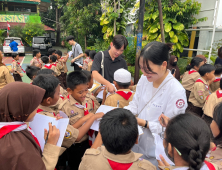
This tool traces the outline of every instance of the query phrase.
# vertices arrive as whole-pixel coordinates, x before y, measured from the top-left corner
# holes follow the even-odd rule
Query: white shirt
[[[171,118],[179,114],[185,113],[187,106],[187,100],[185,90],[178,80],[175,79],[168,69],[169,74],[167,76],[161,84],[157,89],[156,94],[151,101],[153,90],[153,83],[148,81],[146,77],[142,75],[138,83],[135,94],[132,101],[127,106],[123,108],[130,110],[136,116],[140,111],[141,113],[137,116],[140,118],[148,121],[149,130],[148,128],[143,129],[144,134],[139,137],[139,141],[138,148],[132,151],[137,152],[144,154],[148,158],[150,157],[155,158],[155,148],[154,139],[152,133],[158,133],[162,132],[162,127],[158,120],[159,116],[163,113],[168,117]]]

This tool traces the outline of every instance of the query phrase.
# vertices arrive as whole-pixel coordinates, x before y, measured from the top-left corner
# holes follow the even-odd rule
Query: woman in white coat
[[[166,44],[158,42],[151,42],[144,47],[139,58],[139,65],[143,74],[139,80],[133,100],[124,108],[130,110],[134,114],[140,118],[139,124],[144,127],[143,133],[139,138],[139,144],[135,145],[132,150],[135,152],[141,153],[143,154],[143,158],[148,160],[157,166],[158,164],[155,155],[155,147],[153,133],[157,134],[162,132],[162,126],[158,123],[158,118],[163,112],[167,117],[171,118],[179,114],[184,113],[187,107],[187,102],[185,90],[182,86],[173,76],[167,68],[169,56],[170,56],[169,51],[171,48]]]

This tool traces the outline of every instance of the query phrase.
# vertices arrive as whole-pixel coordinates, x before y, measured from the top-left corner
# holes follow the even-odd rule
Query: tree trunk
[[[116,34],[116,19],[114,19],[114,37]],[[114,0],[114,11],[116,14],[116,1]]]
[[[61,16],[61,11],[62,10],[58,9],[58,7],[56,7],[56,34],[57,32],[56,39],[56,46],[60,46],[61,45],[60,42],[60,28],[59,19]]]

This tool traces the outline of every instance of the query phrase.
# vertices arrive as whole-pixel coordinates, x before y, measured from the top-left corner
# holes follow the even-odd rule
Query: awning
[[[42,1],[40,0],[0,0],[0,1],[9,2],[22,3],[36,4],[38,4]]]
[[[10,22],[9,25],[10,23],[10,27],[11,27],[18,25],[22,25],[20,26],[24,27],[26,23],[22,23]],[[7,29],[7,22],[0,22],[0,29]],[[56,31],[54,29],[48,26],[44,25],[45,32],[46,31]]]

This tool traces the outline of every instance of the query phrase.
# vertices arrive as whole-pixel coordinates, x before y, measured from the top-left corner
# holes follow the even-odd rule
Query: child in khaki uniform
[[[88,63],[88,66],[87,71],[90,71],[91,73],[92,63],[93,65],[94,56],[96,55],[96,51],[92,50],[94,51],[90,51],[89,53],[90,59]]]
[[[57,62],[56,62],[58,66],[58,69],[59,67],[61,73],[59,77],[58,77],[60,81],[60,84],[65,90],[67,87],[66,79],[68,70],[66,65],[67,59],[68,61],[68,56],[64,57],[62,57],[62,52],[59,50],[58,49],[55,53],[57,54],[55,54],[57,57]]]
[[[12,65],[11,63],[12,67],[12,68],[14,72],[13,71],[13,76],[15,81],[21,81],[22,83],[22,78],[20,77],[23,77],[22,71],[24,72],[26,71],[22,70],[22,69],[19,62],[19,54],[17,53],[13,53],[12,56],[13,60],[12,61]]]
[[[192,59],[190,65],[188,65],[186,69],[187,69],[187,72],[184,73],[182,80],[182,85],[186,91],[187,100],[189,100],[189,97],[194,84],[200,76],[199,72],[198,72],[200,67],[203,65],[204,65],[204,60],[198,57],[196,57]]]
[[[50,69],[54,71],[56,76],[58,75],[58,72],[56,66],[52,64],[50,64],[50,61],[48,57],[46,56],[44,56],[41,58],[44,64],[46,64],[41,68],[44,69]]]
[[[40,51],[36,49],[37,50],[33,50],[33,57],[35,57],[31,60],[30,64],[31,66],[35,66],[41,68],[42,68],[42,65],[43,63],[41,59],[41,55]]]
[[[215,79],[211,84],[209,87],[211,92],[213,93],[214,92],[220,88],[220,81],[222,73],[222,65],[218,64],[216,64],[215,67],[216,69],[214,75],[215,73]]]
[[[59,106],[59,110],[63,111],[69,117],[71,125],[76,128],[80,128],[83,124],[93,116],[94,117],[98,119],[99,118],[103,116],[103,113],[98,113],[94,115],[95,112],[93,106],[92,100],[86,97],[86,96],[88,92],[88,82],[87,78],[83,72],[79,71],[75,71],[70,73],[67,77],[67,90],[69,94],[66,100]],[[87,132],[82,139],[78,142],[77,142],[73,145],[67,150],[69,159],[69,165],[71,169],[78,169],[82,157],[85,152],[85,150],[89,148],[89,142]],[[92,137],[92,133],[89,133],[90,137]],[[91,130],[88,132],[92,132]],[[89,130],[90,126],[88,129]]]
[[[209,64],[206,64],[200,67],[199,72],[201,76],[195,83],[192,90],[190,95],[189,100],[187,111],[191,111],[194,114],[200,117],[202,117],[203,113],[203,111],[202,109],[207,98],[210,93],[209,88],[209,86],[215,78],[214,74],[215,70],[215,67]]]
[[[114,72],[114,80],[113,82],[117,90],[118,91],[114,94],[110,94],[106,99],[107,92],[106,94],[106,90],[104,90],[103,100],[102,104],[108,105],[109,106],[122,108],[129,105],[129,102],[132,101],[134,95],[129,88],[129,87],[131,83],[131,73],[124,69],[118,69],[118,70]]]
[[[29,83],[32,84],[32,82],[36,76],[38,72],[38,71],[42,70],[38,67],[34,66],[27,66],[26,70],[24,71],[26,71],[26,75],[30,78],[31,82]]]
[[[132,152],[131,150],[134,145],[138,143],[138,132],[137,121],[134,115],[129,111],[124,109],[115,109],[107,113],[102,119],[100,123],[100,132],[102,140],[104,146],[99,147],[96,149],[90,149],[86,150],[81,163],[78,170],[98,170],[102,169],[107,170],[113,170],[111,169],[120,170],[124,169],[133,170],[156,170],[156,167],[146,160],[140,158],[142,154]]]
[[[83,60],[83,68],[81,69],[86,70],[88,69],[88,64],[91,60],[89,56],[90,50],[85,50],[85,54],[84,52],[86,58]]]

